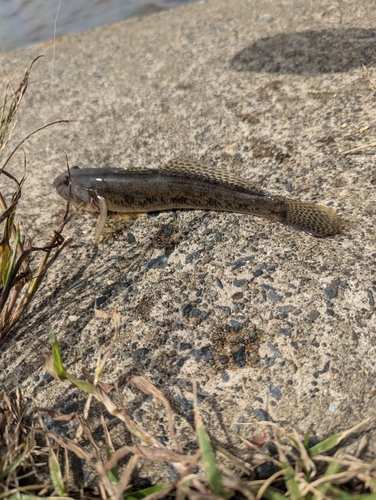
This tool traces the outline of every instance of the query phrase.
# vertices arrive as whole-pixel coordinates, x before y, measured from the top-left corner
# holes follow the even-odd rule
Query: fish
[[[74,167],[58,176],[53,184],[59,195],[66,199],[70,198],[73,203],[99,215],[95,233],[94,244],[98,245],[109,212],[117,212],[129,217],[143,215],[149,212],[177,209],[199,209],[246,214],[263,218],[309,234],[320,239],[341,233],[343,226],[342,220],[332,208],[269,194],[257,188],[250,182],[236,175],[207,164],[193,158],[175,158],[161,168],[109,168],[82,168]]]

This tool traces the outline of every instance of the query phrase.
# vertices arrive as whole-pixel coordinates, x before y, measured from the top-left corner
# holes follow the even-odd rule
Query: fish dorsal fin
[[[189,174],[212,179],[234,185],[241,186],[245,188],[251,188],[255,189],[255,186],[248,181],[240,178],[236,175],[227,171],[202,162],[190,157],[181,157],[170,160],[161,170],[166,170]]]

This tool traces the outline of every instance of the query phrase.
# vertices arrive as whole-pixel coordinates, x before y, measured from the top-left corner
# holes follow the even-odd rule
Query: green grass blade
[[[286,496],[276,489],[272,487],[268,487],[264,492],[262,498],[268,500],[286,500]],[[254,489],[252,488],[253,493],[257,495],[258,489]]]
[[[303,444],[305,448],[307,448],[309,444],[310,434],[311,433],[307,432],[304,437],[304,439]]]
[[[353,496],[351,500],[376,500],[376,493],[371,493],[373,494],[368,494]]]
[[[3,241],[0,245],[0,284],[5,285],[6,283],[6,279],[8,271],[10,264],[10,258],[11,252],[9,244],[7,241]]]
[[[341,464],[338,462],[331,462],[328,466],[324,474],[324,476],[330,476],[337,473],[341,467]],[[330,483],[325,483],[317,487],[317,490],[324,496],[325,496],[330,486]],[[314,495],[312,499],[312,500],[316,500],[316,495]]]
[[[326,452],[338,445],[341,440],[342,437],[342,433],[337,433],[309,448],[308,453],[310,457],[312,457],[317,454],[321,454]]]
[[[335,434],[315,445],[308,450],[310,458],[316,454],[321,454],[331,449],[336,446],[344,439],[352,433],[356,431],[370,421],[372,417],[369,417],[347,430],[340,433]]]
[[[52,345],[53,368],[55,372],[58,377],[63,379],[66,378],[66,371],[61,358],[60,349],[56,336],[54,332],[50,332],[50,338]]]
[[[295,474],[294,470],[289,463],[290,462],[282,462],[282,469],[284,469],[284,477],[286,484],[288,490],[290,494],[290,498],[293,500],[299,500],[302,498],[301,493],[299,489],[298,484],[295,479]]]
[[[21,239],[20,235],[20,231],[18,228],[16,235],[16,241],[14,250],[12,255],[11,260],[5,274],[4,283],[5,286],[8,285],[14,267],[17,254],[17,248],[19,244]]]
[[[167,484],[163,484],[161,485],[157,485],[141,490],[124,495],[124,500],[141,500],[151,494],[156,493],[164,489],[168,486],[170,485]]]
[[[220,475],[217,467],[215,457],[208,435],[204,426],[200,425],[197,429],[198,440],[201,449],[206,473],[211,490],[215,494],[226,497],[223,487]]]
[[[115,486],[119,484],[119,476],[118,465],[116,465],[111,469],[109,470],[107,474],[109,479],[114,486],[115,484]],[[107,452],[107,456],[109,460],[113,455],[114,453],[114,449],[110,449],[110,447]]]
[[[58,459],[56,455],[52,449],[50,449],[49,461],[48,462],[49,464],[50,476],[56,493],[61,496],[67,496],[60,466]]]

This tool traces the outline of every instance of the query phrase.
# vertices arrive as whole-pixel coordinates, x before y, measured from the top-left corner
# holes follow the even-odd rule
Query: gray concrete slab
[[[25,146],[30,171],[23,203],[25,218],[37,235],[50,234],[65,207],[51,186],[54,177],[65,169],[64,150],[72,166],[160,166],[173,157],[188,154],[235,172],[273,193],[333,206],[350,224],[343,234],[323,241],[249,216],[198,211],[166,213],[129,222],[114,218],[108,223],[98,252],[93,252],[94,216],[81,212],[65,231],[75,240],[49,274],[47,284],[11,339],[1,346],[1,387],[8,392],[17,386],[43,406],[64,407],[67,395],[73,398],[71,389],[44,378],[36,334],[48,346],[48,332],[53,329],[62,343],[64,359],[72,372],[95,368],[98,349],[111,338],[112,325],[94,317],[92,303],[101,296],[103,310],[117,309],[122,317],[122,330],[103,378],[109,383],[126,374],[145,374],[170,398],[180,416],[176,424],[181,438],[190,441],[192,383],[198,382],[205,424],[218,441],[239,449],[243,446],[238,434],[246,437],[259,427],[258,421],[266,412],[273,420],[323,438],[375,414],[376,327],[375,322],[376,276],[375,224],[376,216],[374,149],[369,148],[355,155],[344,155],[346,150],[375,141],[375,90],[362,72],[365,63],[376,81],[375,12],[372,1],[275,1],[215,0],[59,39],[56,43],[53,80],[51,86],[52,43],[1,55],[1,64],[10,73],[24,69],[32,58],[44,53],[45,57],[36,64],[22,110],[15,140],[54,119],[70,119],[69,123],[33,137]],[[122,391],[130,412],[145,409],[143,425],[156,432],[157,424],[147,416],[159,405],[137,399],[126,385]],[[375,432],[369,431],[370,453],[375,453]],[[22,166],[21,154],[13,163],[14,173]]]

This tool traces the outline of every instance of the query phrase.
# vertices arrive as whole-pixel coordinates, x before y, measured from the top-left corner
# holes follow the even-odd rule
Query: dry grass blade
[[[103,468],[107,472],[113,468],[118,462],[122,458],[131,453],[145,459],[154,461],[175,462],[183,464],[189,464],[194,457],[195,456],[183,455],[179,454],[167,449],[161,449],[144,446],[123,446],[117,450],[107,462]]]
[[[246,482],[242,481],[234,472],[227,467],[221,464],[219,467],[224,474],[223,483],[229,490],[238,491],[248,500],[256,500],[256,498],[249,488]]]
[[[64,119],[48,124],[30,133],[11,151],[0,169],[0,177],[4,176],[14,182],[16,187],[8,207],[4,196],[0,191],[0,205],[2,212],[0,216],[0,224],[4,224],[3,236],[0,242],[0,341],[5,338],[14,327],[27,308],[41,284],[47,271],[54,262],[62,250],[70,242],[65,240],[61,234],[68,220],[68,210],[65,215],[62,223],[50,241],[46,245],[39,247],[32,246],[27,235],[21,234],[20,228],[15,226],[14,219],[18,203],[21,197],[25,176],[19,181],[5,169],[14,155],[29,138],[40,131],[57,123],[67,122]],[[0,110],[0,154],[4,150],[12,135],[16,122],[17,112],[28,85],[30,73],[37,57],[26,70],[23,78],[15,90],[13,90],[13,81],[9,79]],[[37,269],[33,269],[32,262],[38,255],[42,255]],[[24,169],[26,172],[26,157],[24,157]]]
[[[51,438],[59,444],[65,448],[73,452],[80,458],[88,460],[91,460],[93,456],[92,454],[87,452],[84,448],[76,443],[72,440],[64,436],[59,435],[46,431],[37,429],[36,431],[42,434],[47,437]]]
[[[363,71],[368,80],[374,88],[375,89],[376,89],[376,85],[371,78],[367,66],[363,65],[362,64],[363,70]]]
[[[375,142],[368,144],[355,148],[348,150],[347,150],[342,154],[348,154],[355,153],[368,148],[372,148],[376,147],[376,142]]]
[[[296,430],[294,428],[293,432],[294,438],[293,442],[298,448],[300,453],[301,459],[305,472],[309,477],[309,479],[313,478],[316,474],[317,470],[316,466],[311,458],[308,453],[307,450],[304,445],[300,439]]]
[[[150,494],[145,497],[144,496],[144,500],[162,500],[176,488],[176,484],[172,483],[161,490]]]
[[[218,453],[223,456],[232,463],[235,467],[239,469],[244,473],[248,475],[252,472],[254,467],[253,467],[249,464],[243,460],[237,457],[232,454],[227,450],[221,446],[217,444],[215,448]]]
[[[83,373],[86,379],[95,386],[99,385],[103,391],[107,393],[113,390],[113,386],[108,385],[101,382],[99,380],[103,372],[106,363],[111,353],[111,349],[116,340],[120,330],[120,316],[118,312],[114,310],[110,313],[105,312],[96,308],[94,310],[96,316],[100,318],[107,319],[112,319],[114,323],[115,331],[110,343],[105,353],[103,355],[104,346],[101,347],[98,354],[98,360],[94,378],[90,376],[86,369],[83,368]],[[84,414],[84,418],[87,419],[89,412],[92,399],[93,395],[89,395],[85,407]]]
[[[36,469],[36,465],[39,465],[38,454],[36,447],[34,426],[29,427],[25,423],[25,416],[28,406],[22,406],[21,394],[18,389],[16,392],[16,398],[9,398],[6,394],[0,407],[1,422],[0,420],[0,497],[8,497],[23,492],[29,494],[33,491],[37,490],[39,492],[44,488]]]
[[[126,468],[121,477],[118,486],[116,494],[114,498],[114,500],[120,500],[125,490],[129,488],[129,483],[131,479],[132,474],[138,462],[139,458],[136,454],[130,458],[130,459],[127,464]]]
[[[177,439],[173,422],[173,413],[169,402],[165,396],[152,384],[148,380],[141,376],[135,376],[137,377],[132,377],[129,381],[132,385],[136,387],[146,394],[147,394],[162,402],[166,409],[168,419],[169,427],[170,432],[174,443],[174,446],[177,451],[181,451],[181,449]]]
[[[27,69],[26,69],[23,77],[17,88],[12,93],[10,88],[13,88],[13,78],[9,78],[6,86],[2,105],[0,107],[0,153],[6,146],[10,139],[15,126],[15,122],[11,128],[12,123],[16,118],[18,109],[28,86],[30,73],[34,64],[41,56],[39,56],[31,62]]]

